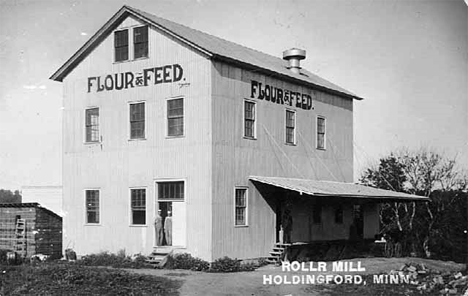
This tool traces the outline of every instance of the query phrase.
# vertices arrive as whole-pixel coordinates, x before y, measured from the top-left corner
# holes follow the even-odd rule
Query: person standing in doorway
[[[154,221],[155,231],[156,245],[160,247],[163,243],[164,230],[163,227],[163,221],[161,215],[161,211],[159,208]]]
[[[291,242],[291,235],[293,223],[292,217],[289,209],[286,209],[283,214],[282,220],[283,236],[283,243],[288,244],[292,243]]]
[[[171,211],[169,211],[167,212],[167,216],[165,219],[164,225],[164,229],[166,240],[167,245],[170,246],[172,245],[172,215]]]

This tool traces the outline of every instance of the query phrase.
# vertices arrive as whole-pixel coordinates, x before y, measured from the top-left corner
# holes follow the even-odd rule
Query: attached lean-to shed
[[[42,207],[37,203],[17,203],[15,204],[0,204],[0,249],[11,250],[16,252],[23,257],[30,257],[36,254],[41,254],[48,255],[55,258],[60,258],[62,255],[62,217],[47,209]]]

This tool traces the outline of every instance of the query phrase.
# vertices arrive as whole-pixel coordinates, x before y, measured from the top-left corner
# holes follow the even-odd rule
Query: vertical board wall
[[[191,225],[186,234],[186,251],[205,259],[211,259],[211,146],[211,64],[209,60],[152,27],[149,30],[149,57],[133,61],[114,63],[114,51],[113,33],[106,37],[64,80],[63,172],[64,224],[64,245],[75,249],[78,254],[87,254],[102,251],[116,252],[124,248],[128,254],[142,253],[146,255],[152,251],[155,242],[153,222],[157,204],[155,180],[185,180],[186,225]],[[147,68],[178,64],[184,69],[184,77],[182,81],[117,90],[96,92],[95,87],[88,93],[87,78],[130,71],[136,73]],[[184,97],[185,136],[176,138],[167,138],[167,98]],[[145,101],[146,140],[129,140],[129,102]],[[130,226],[130,188],[146,188],[146,226]],[[85,108],[99,107],[101,144],[84,144]],[[96,225],[85,224],[85,189],[100,189],[100,223]],[[120,24],[119,28],[131,28],[142,24],[137,19],[128,18]]]
[[[275,243],[275,211],[247,178],[252,175],[311,179],[349,182],[353,181],[353,101],[332,95],[229,65],[214,61],[212,69],[213,121],[213,196],[213,256],[217,258],[225,255],[241,258],[265,257]],[[251,97],[251,80],[287,90],[309,94],[313,100],[313,110],[305,110]],[[234,227],[234,186],[249,186],[248,211],[248,227]],[[250,99],[257,104],[256,124],[257,136],[255,140],[243,138],[243,109],[244,99]],[[285,113],[286,108],[296,111],[296,145],[285,145]],[[326,120],[326,150],[316,150],[316,124],[317,116],[324,116]]]

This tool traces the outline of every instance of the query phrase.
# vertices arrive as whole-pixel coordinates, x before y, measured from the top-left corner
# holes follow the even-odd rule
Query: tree
[[[431,203],[387,203],[382,205],[380,214],[384,232],[397,227],[402,232],[406,233],[406,241],[412,252],[424,251],[429,258],[433,254],[432,250],[437,249],[445,250],[449,248],[456,250],[462,243],[458,238],[463,237],[466,242],[466,236],[454,227],[454,223],[467,227],[466,202],[468,198],[467,189],[467,178],[465,173],[457,167],[455,158],[451,159],[439,153],[425,149],[411,151],[406,148],[381,159],[377,167],[367,169],[361,177],[361,182],[375,187],[426,196],[430,198]],[[459,241],[458,245],[446,246],[454,241]]]
[[[13,193],[11,190],[0,189],[0,203],[21,203],[21,195],[19,191],[17,190],[16,189]]]

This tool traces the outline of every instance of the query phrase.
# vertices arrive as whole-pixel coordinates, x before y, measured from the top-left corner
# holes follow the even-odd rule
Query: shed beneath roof
[[[60,258],[62,255],[62,218],[53,212],[47,209],[42,207],[37,203],[9,203],[5,204],[0,204],[0,249],[11,250],[15,251],[23,257],[31,257],[32,255],[39,254],[49,255],[53,258]]]
[[[313,196],[323,196],[352,198],[374,200],[379,202],[396,201],[429,201],[428,197],[413,195],[394,191],[379,189],[359,184],[339,182],[291,178],[254,176],[250,176],[249,179],[254,182],[257,182],[297,192]]]

